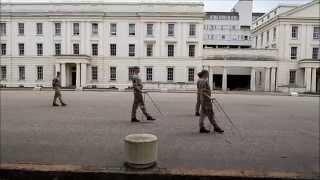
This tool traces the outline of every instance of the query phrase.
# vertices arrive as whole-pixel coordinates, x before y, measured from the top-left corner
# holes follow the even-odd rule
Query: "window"
[[[24,23],[18,23],[18,34],[20,35],[24,35]]]
[[[291,35],[292,39],[298,39],[298,26],[292,26],[292,30]]]
[[[92,44],[92,56],[98,56],[98,44]]]
[[[110,35],[115,36],[117,33],[117,24],[113,23],[111,23],[110,26]]]
[[[19,51],[19,55],[22,56],[24,55],[24,43],[19,43],[18,45]]]
[[[74,43],[73,46],[73,54],[75,55],[79,55],[79,44],[78,43]]]
[[[128,77],[129,81],[131,81],[135,71],[134,67],[129,67],[128,70]]]
[[[313,39],[320,39],[320,26],[316,26],[318,27],[314,27],[313,32]]]
[[[38,35],[42,35],[43,33],[43,24],[41,23],[36,23],[36,34]]]
[[[117,76],[115,75],[117,75],[116,72],[116,67],[110,67],[110,80],[112,81],[116,81]]]
[[[172,44],[168,44],[167,48],[168,46],[167,53],[169,57],[173,57],[174,55],[174,45]]]
[[[271,32],[267,31],[267,43],[269,43],[269,39],[270,33]]]
[[[55,29],[55,34],[56,36],[60,36],[61,34],[61,23],[54,23]]]
[[[195,45],[189,45],[189,57],[195,57]]]
[[[188,81],[190,82],[194,82],[195,69],[193,68],[188,68]]]
[[[292,60],[296,60],[297,58],[297,47],[291,47],[291,58]]]
[[[92,23],[92,33],[93,35],[97,35],[98,33],[98,23]]]
[[[174,68],[172,67],[168,67],[167,70],[167,81],[173,81],[174,79]]]
[[[2,36],[6,35],[6,23],[0,23],[0,35]]]
[[[147,24],[147,36],[153,36],[153,24]]]
[[[61,55],[61,44],[60,43],[56,43],[55,46],[55,55]]]
[[[135,24],[129,24],[129,36],[134,36],[135,34]]]
[[[135,56],[135,44],[129,44],[129,56]]]
[[[25,67],[24,66],[20,66],[18,67],[19,71],[19,80],[25,80]]]
[[[147,56],[149,57],[153,56],[153,44],[147,44],[146,53]]]
[[[295,84],[296,78],[296,71],[294,70],[290,70],[289,74],[290,73],[289,79],[289,83],[291,84]]]
[[[152,81],[153,79],[153,68],[151,67],[147,67],[146,70],[146,80],[148,81]]]
[[[43,54],[43,44],[41,43],[37,43],[37,56],[42,56]]]
[[[112,56],[116,56],[117,53],[117,49],[116,44],[110,44],[110,55]]]
[[[168,24],[168,36],[174,36],[174,30],[175,32],[174,28],[174,24]]]
[[[318,48],[313,48],[312,51],[312,59],[319,59],[319,48],[317,47]]]
[[[97,66],[93,66],[91,67],[92,73],[91,71],[92,75],[92,79],[93,81],[97,81],[98,79],[98,70]]]
[[[0,80],[6,80],[7,76],[7,71],[6,66],[1,66],[0,71],[1,69],[1,73],[0,76],[1,74]]]
[[[43,80],[43,66],[37,66],[37,80]]]
[[[276,41],[277,35],[277,28],[273,28],[273,41]]]
[[[6,55],[6,44],[2,43],[4,44],[1,44],[1,55]]]
[[[189,27],[189,36],[196,36],[196,24],[190,24]]]
[[[79,28],[79,23],[73,23],[73,35],[78,36],[80,33],[80,28],[79,30],[80,26]]]

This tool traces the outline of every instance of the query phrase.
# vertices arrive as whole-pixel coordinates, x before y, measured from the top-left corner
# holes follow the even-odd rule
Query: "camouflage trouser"
[[[195,110],[196,113],[199,113],[200,111],[201,102],[200,101],[200,95],[198,92],[197,96],[197,100]]]
[[[139,106],[143,114],[147,117],[149,117],[149,115],[146,110],[143,98],[141,93],[135,93],[134,96],[134,100],[132,108],[131,118],[136,118],[136,112],[138,108]]]
[[[204,104],[206,105],[201,104],[201,111],[199,121],[199,126],[200,128],[204,128],[204,121],[205,117],[209,117],[208,118],[211,124],[215,127],[217,126],[217,124],[215,120],[215,115],[213,111],[212,105],[211,103],[209,104]]]
[[[55,105],[58,98],[61,104],[65,104],[62,99],[62,97],[60,89],[55,89],[54,99],[53,100],[53,105],[54,103]]]

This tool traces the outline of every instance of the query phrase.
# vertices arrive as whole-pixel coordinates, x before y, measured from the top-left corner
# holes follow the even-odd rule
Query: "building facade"
[[[1,14],[1,85],[8,87],[32,87],[37,86],[50,87],[52,79],[57,72],[61,72],[62,87],[86,87],[109,88],[116,87],[122,89],[128,88],[131,84],[132,66],[141,66],[141,78],[146,84],[146,88],[163,89],[180,87],[182,83],[184,88],[193,88],[197,72],[201,70],[203,27],[203,3],[192,1],[188,2],[170,1],[160,3],[156,1],[133,1],[129,3],[120,3],[116,1],[106,1],[108,2],[73,3],[3,3]]]
[[[61,72],[62,86],[68,88],[114,88],[125,89],[131,86],[132,66],[139,66],[141,70],[141,77],[147,89],[167,90],[172,89],[192,90],[196,89],[197,72],[203,69],[208,69],[210,73],[209,81],[212,88],[224,90],[277,91],[290,91],[293,87],[295,91],[319,92],[319,38],[320,34],[319,15],[319,0],[315,0],[302,6],[286,6],[282,5],[265,14],[259,13],[252,13],[252,0],[240,0],[230,12],[203,12],[203,2],[194,0],[146,1],[138,0],[122,3],[114,0],[104,2],[60,3],[2,3],[0,26],[1,49],[0,75],[1,85],[7,87],[51,87],[51,81],[57,72]]]
[[[273,65],[277,72],[276,85],[278,91],[285,91],[289,88],[293,88],[298,91],[315,92],[320,92],[320,71],[319,73],[320,61],[319,51],[320,45],[320,20],[319,13],[320,0],[316,0],[301,6],[295,6],[281,5],[256,20],[253,24],[253,29],[252,33],[254,41],[253,47],[261,49],[278,49],[278,62]]]

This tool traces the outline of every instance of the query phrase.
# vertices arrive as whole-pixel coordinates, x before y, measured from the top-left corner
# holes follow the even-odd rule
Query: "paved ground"
[[[312,173],[319,173],[319,111],[319,101],[317,97],[260,96],[218,94],[217,98],[224,107],[240,130],[243,138],[227,122],[220,113],[217,117],[219,123],[227,132],[223,135],[204,135],[198,134],[198,118],[193,116],[195,95],[190,93],[151,93],[152,97],[158,102],[161,109],[166,116],[162,116],[151,106],[150,101],[147,101],[149,111],[159,119],[153,123],[132,124],[129,122],[132,99],[131,93],[119,92],[63,92],[68,107],[51,107],[52,91],[1,91],[1,159],[3,163],[20,163],[24,162],[37,163],[85,165],[100,167],[121,167],[124,159],[123,142],[123,137],[131,133],[151,133],[159,136],[159,166],[163,168],[210,169],[241,169],[265,171],[282,171]]]

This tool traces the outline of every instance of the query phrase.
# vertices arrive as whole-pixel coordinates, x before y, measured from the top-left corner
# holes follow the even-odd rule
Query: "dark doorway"
[[[213,89],[216,90],[221,90],[222,88],[222,75],[220,74],[213,74]]]
[[[229,89],[230,90],[249,90],[250,88],[250,75],[228,75],[227,80],[227,86]]]
[[[72,72],[72,86],[76,86],[76,72]]]

